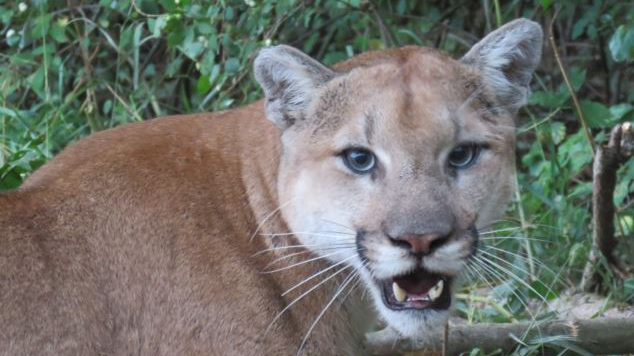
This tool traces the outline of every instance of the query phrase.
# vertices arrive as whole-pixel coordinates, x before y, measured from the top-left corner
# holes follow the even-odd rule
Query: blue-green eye
[[[448,159],[449,166],[455,169],[463,169],[467,168],[473,164],[477,159],[480,153],[482,146],[475,143],[466,143],[468,144],[463,144],[456,147],[450,152]]]
[[[342,158],[345,164],[349,169],[355,173],[360,174],[367,174],[372,172],[376,167],[376,158],[374,154],[368,150],[360,148],[353,148],[345,150],[342,154]]]

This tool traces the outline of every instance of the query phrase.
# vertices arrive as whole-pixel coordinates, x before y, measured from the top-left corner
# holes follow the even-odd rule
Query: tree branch
[[[585,291],[592,291],[597,283],[596,267],[598,259],[598,251],[605,257],[609,265],[619,277],[624,278],[627,274],[626,270],[614,254],[614,250],[618,242],[615,236],[614,220],[615,214],[615,207],[613,201],[613,197],[616,184],[617,172],[620,167],[632,154],[634,150],[634,131],[630,122],[613,127],[607,146],[599,147],[595,155],[593,166],[593,195],[592,199],[593,213],[593,247],[584,271],[581,283],[581,289]]]
[[[536,343],[551,337],[556,337],[568,345],[574,345],[594,354],[625,354],[634,352],[634,339],[631,334],[634,329],[634,319],[628,318],[604,318],[591,320],[545,322],[540,324],[530,323],[461,325],[451,327],[448,333],[448,339],[446,343],[446,355],[457,355],[477,347],[487,353],[500,349],[505,354],[512,352],[518,345],[518,339],[525,340],[527,344]],[[395,331],[387,329],[367,335],[368,350],[374,355],[392,355],[416,351],[415,355],[443,355],[443,331],[438,331],[424,341],[404,340],[399,338]]]

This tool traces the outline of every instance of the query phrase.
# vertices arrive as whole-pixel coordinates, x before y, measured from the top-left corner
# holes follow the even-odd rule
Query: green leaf
[[[183,44],[179,48],[186,56],[195,61],[200,54],[201,54],[204,49],[203,43],[193,38],[187,37]]]
[[[19,173],[14,170],[10,170],[4,174],[0,176],[0,191],[6,190],[10,190],[18,188],[22,182],[22,178]]]
[[[540,0],[540,3],[542,7],[544,10],[548,10],[553,3],[554,0]]]
[[[234,74],[238,72],[240,68],[240,62],[238,58],[233,57],[228,59],[225,63],[225,71],[229,74]]]
[[[158,37],[160,36],[163,29],[167,26],[168,22],[168,16],[166,15],[162,15],[150,20],[149,18],[148,23],[148,27],[150,31],[154,37]]]
[[[552,289],[552,288],[546,285],[540,280],[536,280],[529,285],[533,288],[529,290],[529,295],[533,298],[551,300],[555,300],[558,296]]]
[[[63,43],[68,42],[68,38],[66,35],[65,31],[65,27],[60,25],[59,22],[53,22],[49,33],[54,40],[59,43]]]
[[[630,104],[626,103],[622,103],[610,107],[610,113],[615,121],[619,121],[623,119],[627,119],[628,114],[634,112],[634,107]]]
[[[45,14],[37,17],[34,21],[34,25],[31,34],[35,38],[40,38],[44,36],[48,33],[50,27],[50,23],[52,18],[52,14]]]
[[[572,35],[572,39],[574,40],[578,38],[584,31],[588,23],[588,19],[585,17],[583,17],[575,23],[573,27]]]
[[[215,30],[211,23],[207,20],[203,21],[197,21],[195,26],[197,30],[200,34],[207,35],[211,34],[215,32]]]
[[[577,91],[581,88],[585,81],[587,73],[585,69],[581,69],[577,67],[572,67],[570,73],[570,80],[573,87],[575,91]],[[563,82],[562,85],[561,90],[567,92],[567,88]]]
[[[225,10],[224,16],[226,21],[232,21],[234,18],[234,11],[232,7],[227,7]]]
[[[31,89],[40,95],[42,95],[44,88],[44,76],[45,72],[43,66],[41,66],[37,71],[28,77],[27,81],[29,82]]]
[[[554,92],[536,91],[532,93],[529,99],[529,103],[533,105],[538,105],[547,108],[551,109],[555,109],[563,105],[569,97],[568,92]]]
[[[624,281],[624,290],[627,297],[627,300],[631,301],[634,300],[634,279],[629,279]]]
[[[580,104],[583,112],[588,124],[592,128],[604,128],[610,126],[612,119],[612,115],[609,109],[604,105],[600,103],[586,100],[582,100]]]
[[[551,125],[551,136],[554,144],[557,145],[561,143],[565,138],[566,132],[566,128],[564,124],[560,122],[552,122]]]
[[[197,84],[197,92],[200,94],[204,94],[208,93],[211,88],[211,84],[208,76],[202,76],[198,79]]]
[[[634,57],[634,25],[620,25],[617,29],[611,38],[609,42],[609,46],[610,52],[613,58],[616,62],[631,61]]]

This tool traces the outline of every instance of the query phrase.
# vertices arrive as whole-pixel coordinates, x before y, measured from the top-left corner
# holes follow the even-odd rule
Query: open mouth
[[[394,277],[390,279],[379,281],[382,291],[383,301],[388,308],[395,310],[417,310],[436,309],[441,310],[448,309],[451,303],[451,295],[450,293],[451,281],[450,277],[432,273],[422,268],[419,268],[407,274]]]

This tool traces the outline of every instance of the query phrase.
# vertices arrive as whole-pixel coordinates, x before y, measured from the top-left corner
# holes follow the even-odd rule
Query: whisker
[[[492,246],[485,246],[485,248],[494,250],[499,251],[499,252],[508,254],[526,261],[528,260],[528,257],[521,255],[521,254],[510,251]],[[560,273],[556,272],[550,268],[543,262],[539,260],[535,259],[534,262],[536,262],[538,266],[539,266],[550,273],[555,276],[556,280],[563,283],[558,277]]]
[[[342,247],[353,247],[357,245],[354,243],[346,243],[343,242],[339,243],[317,244],[301,244],[282,246],[277,246],[264,249],[255,253],[250,257],[253,257],[269,252],[290,249],[303,249],[303,248],[315,250],[330,249],[331,247],[335,248]]]
[[[266,328],[264,334],[268,334],[273,324],[289,309],[300,300],[328,281],[347,269],[353,266],[351,265],[346,265],[341,268],[330,275],[320,282],[304,292],[290,303],[276,315]]]
[[[526,287],[534,293],[546,304],[548,303],[546,299],[538,292],[521,278],[512,272],[512,270],[506,268],[498,264],[491,263],[498,268],[506,273],[510,276],[512,276],[520,283]],[[507,261],[494,254],[487,251],[482,250],[481,252],[502,262],[508,265],[517,269],[518,267]],[[551,293],[553,291],[549,288],[548,288]],[[493,262],[490,259],[489,262]],[[541,283],[546,285],[543,282]]]
[[[277,208],[265,216],[265,217],[258,225],[256,229],[248,241],[252,241],[254,238],[259,232],[268,220],[274,216],[279,212],[280,212],[282,208],[294,201],[297,198],[295,197],[282,204]]]
[[[340,265],[345,263],[349,260],[355,257],[357,255],[352,255],[322,270],[315,273],[307,278],[296,284],[292,287],[281,294],[281,296],[285,296],[286,295],[300,286],[304,284],[322,274]]]
[[[541,242],[546,243],[553,243],[556,241],[537,238],[526,237],[520,236],[492,236],[490,237],[480,237],[480,240],[487,241],[506,240],[510,240],[525,241],[525,240]]]
[[[541,337],[542,331],[539,322],[536,317],[531,311],[529,307],[523,298],[516,292],[512,289],[511,293],[516,296],[518,300],[522,305],[530,317],[531,318],[529,327],[527,333],[533,326],[537,326],[537,332]],[[490,265],[488,268],[498,275],[498,279],[501,274],[493,269]],[[541,297],[540,294],[533,290],[534,293]],[[487,267],[484,262],[480,266]],[[502,266],[496,265],[499,269]],[[492,261],[487,261],[495,265]],[[499,279],[502,281],[504,278]],[[544,303],[548,303],[545,300]],[[507,273],[509,272],[504,272]],[[519,281],[522,282],[524,281]]]
[[[333,231],[322,231],[320,232],[298,232],[276,233],[267,233],[259,234],[259,236],[284,236],[301,234],[306,235],[312,235],[319,234],[319,235],[323,234],[327,236],[330,236],[330,234],[341,235],[349,236],[353,236],[356,234],[347,233],[349,232]]]
[[[354,283],[349,290],[342,298],[340,304],[340,306],[344,304],[347,299],[359,285],[362,280],[360,274],[357,272],[354,277],[355,278],[355,282]]]
[[[310,335],[317,324],[321,319],[327,310],[350,283],[353,280],[354,272],[353,270],[346,278],[342,283],[340,287],[336,290],[333,296],[316,318],[309,328],[301,343],[297,352],[298,356],[305,345]]]
[[[337,254],[345,252],[350,252],[343,249],[339,249],[338,251],[321,256],[319,256],[303,261],[287,266],[273,270],[260,272],[260,273],[267,274],[273,273],[281,271],[290,269],[304,264],[312,262],[332,256],[336,255]]]
[[[350,231],[356,235],[357,231],[352,228],[341,223],[337,222],[333,220],[325,219],[322,218],[321,220],[327,222],[327,223],[331,223],[339,226],[344,228],[345,229]]]
[[[479,266],[486,270],[493,276],[499,279],[499,282],[504,282],[505,280],[504,276],[499,272],[487,264],[491,262],[489,261],[486,262],[476,257]],[[511,292],[518,300],[527,312],[533,321],[537,319],[535,317],[532,313],[528,305],[522,296],[514,290],[512,288]],[[494,288],[491,286],[492,290]]]
[[[487,235],[496,234],[496,233],[512,231],[521,230],[521,227],[512,227],[510,228],[505,228],[493,230],[479,231],[479,235]]]
[[[264,268],[265,269],[277,263],[290,258],[301,255],[306,254],[312,253],[312,251],[308,250],[304,250],[302,251],[296,252],[281,256],[268,263]]]
[[[260,234],[257,236],[262,236],[267,238],[284,237],[291,237],[299,235],[314,236],[321,237],[325,237],[337,239],[342,239],[342,237],[350,236],[354,236],[351,234],[342,234],[344,233],[338,234],[333,234],[313,232],[314,233],[308,232],[301,232],[297,233],[293,233],[273,234]]]

